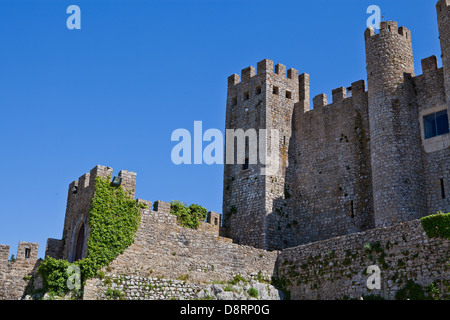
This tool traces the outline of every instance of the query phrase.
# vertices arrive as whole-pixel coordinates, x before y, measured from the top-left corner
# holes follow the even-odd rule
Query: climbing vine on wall
[[[129,194],[120,187],[111,186],[110,177],[106,179],[98,176],[95,181],[95,190],[89,212],[89,219],[90,233],[87,243],[87,252],[86,257],[81,260],[75,262],[74,264],[80,267],[82,281],[96,276],[99,269],[106,266],[134,242],[134,237],[139,225],[140,219],[140,213],[139,209],[143,205],[139,205],[136,200],[132,199]],[[44,261],[40,264],[38,271],[42,276],[44,281],[44,291],[60,295],[68,291],[67,284],[67,280],[69,276],[66,271],[70,263],[64,260],[58,260],[47,256]]]

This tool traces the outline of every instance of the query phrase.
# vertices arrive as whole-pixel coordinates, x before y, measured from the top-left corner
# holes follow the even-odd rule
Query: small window
[[[446,134],[450,132],[449,128],[448,115],[447,110],[443,110],[441,111],[427,115],[423,117],[424,133],[425,139],[427,139]]]
[[[279,95],[279,88],[275,86],[273,88],[273,94],[275,95]]]
[[[290,91],[286,91],[286,98],[288,99],[292,99],[292,92]]]
[[[442,199],[446,199],[445,187],[444,180],[445,179],[440,179],[441,191],[441,193]]]
[[[232,104],[231,102],[232,106],[236,106],[237,104],[237,97],[233,97],[235,98],[232,98]]]
[[[354,213],[354,202],[355,201],[351,200],[351,217],[353,220],[355,216]]]
[[[214,225],[218,225],[218,218],[214,218]]]
[[[249,100],[250,97],[249,92],[245,92],[243,96],[243,100],[245,101]]]
[[[259,87],[256,87],[256,95],[260,95],[262,93],[262,89],[261,86],[257,86]]]
[[[25,251],[25,257],[26,259],[30,258],[30,251],[32,251],[28,248],[26,248]]]
[[[249,169],[249,158],[245,158],[245,163],[243,165],[243,170],[245,170]]]

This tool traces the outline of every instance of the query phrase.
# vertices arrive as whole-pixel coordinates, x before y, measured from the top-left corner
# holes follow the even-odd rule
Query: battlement
[[[29,261],[33,262],[37,260],[39,244],[38,243],[24,242],[19,242],[17,253],[15,257],[15,261],[25,261],[23,262]],[[10,245],[0,245],[0,263],[9,262]]]
[[[398,28],[398,23],[394,21],[384,21],[380,22],[380,29],[378,34],[376,34],[375,29],[371,27],[368,27],[364,34],[366,42],[370,39],[376,39],[380,37],[383,37],[387,35],[398,35],[402,38],[407,39],[405,40],[411,41],[411,31],[407,28],[403,26],[399,27]]]
[[[275,74],[294,81],[298,82],[299,71],[293,68],[287,70],[286,66],[282,64],[278,64],[274,66],[274,61],[267,59],[265,59],[257,63],[257,68],[255,69],[252,65],[246,68],[241,70],[241,75],[235,74],[231,75],[228,79],[228,86],[234,86],[240,83],[244,83],[248,81],[254,77],[258,75],[271,74]]]
[[[113,168],[105,166],[98,165],[89,172],[79,177],[79,179],[69,184],[69,189],[68,193],[70,198],[74,197],[73,196],[93,191],[91,187],[95,185],[95,180],[97,176],[107,179],[113,177]],[[136,173],[125,170],[121,170],[118,174],[117,179],[122,187],[129,192],[130,196],[134,197],[135,191],[134,193],[136,182]]]
[[[433,55],[427,58],[421,60],[422,70],[423,74],[433,71],[436,71],[438,68],[438,61],[437,57]]]
[[[363,80],[361,80],[356,82],[352,83],[351,87],[345,88],[347,87],[340,87],[332,90],[332,103],[329,105],[351,98],[354,96],[359,96],[366,93],[366,82]],[[326,94],[322,93],[313,98],[313,109],[324,107],[328,105],[328,99]]]

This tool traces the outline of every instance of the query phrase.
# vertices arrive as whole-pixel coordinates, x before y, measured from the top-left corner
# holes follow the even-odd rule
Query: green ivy
[[[421,218],[421,222],[422,226],[426,233],[429,238],[439,238],[450,239],[450,213],[439,212],[438,214],[428,216]]]
[[[120,186],[116,187],[111,185],[109,176],[107,179],[97,176],[95,182],[95,190],[89,212],[89,216],[90,234],[87,243],[87,252],[86,257],[73,263],[80,267],[82,284],[88,279],[96,276],[99,269],[106,266],[134,242],[134,237],[140,222],[140,205],[134,200]],[[68,261],[55,259],[50,257],[46,257],[39,266],[38,271],[42,276],[44,281],[44,290],[49,293],[61,295],[68,291],[67,284],[68,275],[67,268],[71,265]]]
[[[178,201],[171,201],[171,209],[170,213],[176,216],[178,221],[181,226],[188,228],[196,229],[200,226],[201,222],[205,221],[207,214],[207,210],[201,206],[196,204],[191,204],[188,208],[185,203]]]

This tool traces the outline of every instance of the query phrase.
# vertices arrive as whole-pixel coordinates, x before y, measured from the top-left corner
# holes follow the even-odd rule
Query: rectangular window
[[[448,119],[448,114],[447,110],[443,110],[438,112],[424,116],[423,120],[425,139],[427,139],[446,134],[450,132],[449,124]]]
[[[262,89],[261,86],[258,86],[256,89],[256,95],[258,95],[262,93]]]
[[[249,96],[250,98],[249,93],[250,92],[245,92],[243,96],[243,100],[245,101],[249,100]]]
[[[292,92],[290,91],[286,91],[286,98],[288,99],[292,99]]]
[[[279,95],[279,88],[275,86],[273,88],[273,94],[275,95]]]
[[[25,257],[26,259],[30,258],[30,249],[26,248],[25,251]]]
[[[232,100],[232,106],[236,106],[237,104],[237,97],[233,97]]]

